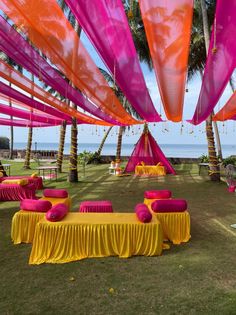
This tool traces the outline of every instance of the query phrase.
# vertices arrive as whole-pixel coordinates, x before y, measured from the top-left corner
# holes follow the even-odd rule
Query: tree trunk
[[[64,152],[65,137],[66,131],[66,125],[67,125],[66,121],[63,121],[60,128],[60,141],[59,145],[57,161],[58,171],[60,173],[62,173],[62,168]]]
[[[30,164],[31,152],[32,142],[33,132],[33,128],[31,127],[29,127],[28,132],[28,137],[26,153],[24,165],[24,167],[22,168],[27,169],[31,169]],[[34,76],[32,73],[31,78],[33,84],[34,82]],[[32,94],[31,96],[32,100],[34,98]]]
[[[10,146],[9,159],[12,160],[13,158],[14,141],[14,127],[12,126],[10,126]],[[12,102],[10,98],[9,101],[9,107],[12,107]],[[11,87],[11,82],[9,82],[9,86]],[[11,115],[10,117],[11,121],[13,118]]]
[[[98,156],[100,156],[104,145],[107,138],[113,126],[109,127],[109,128],[106,132],[100,144],[99,148],[97,152]]]
[[[69,182],[78,182],[78,172],[77,153],[77,149],[78,145],[77,138],[78,133],[77,124],[77,120],[76,118],[72,118],[71,133],[71,142],[70,157],[69,170],[69,174],[68,178]],[[78,37],[80,37],[81,29],[77,21],[75,23],[75,28],[74,26],[75,31],[78,35]],[[72,55],[76,56],[78,49],[78,42],[77,40],[77,45],[74,46],[74,54]],[[76,67],[76,61],[73,57],[72,66],[72,67]],[[72,103],[72,108],[76,110],[77,110],[77,108],[76,104]],[[73,84],[72,85],[74,88]]]
[[[29,127],[28,132],[28,137],[27,146],[25,159],[24,166],[23,168],[26,169],[31,169],[30,166],[31,149],[32,144],[33,128],[31,127]]]
[[[119,129],[118,136],[117,145],[116,156],[116,160],[120,160],[121,156],[121,155],[122,139],[124,127],[122,126],[120,126]]]
[[[2,165],[1,160],[0,163],[0,172],[3,173],[3,176],[7,176],[6,172],[3,166]]]
[[[206,121],[206,134],[208,146],[209,164],[209,175],[211,180],[214,181],[220,181],[220,170],[216,153],[215,147],[214,134],[212,126],[212,119],[211,114]],[[206,52],[208,53],[210,38],[209,32],[209,28],[207,12],[205,1],[206,0],[201,0],[201,4],[202,14],[203,24],[204,36],[205,40]]]

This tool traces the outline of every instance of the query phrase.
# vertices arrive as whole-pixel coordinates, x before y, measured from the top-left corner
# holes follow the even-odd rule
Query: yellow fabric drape
[[[146,224],[139,222],[134,213],[69,213],[62,221],[53,223],[44,219],[39,222],[36,227],[35,236],[29,261],[30,264],[53,263],[64,263],[91,257],[95,257],[118,256],[122,258],[126,258],[135,255],[155,256],[160,255],[162,251],[163,241],[162,229],[158,221],[155,216],[150,223]]]
[[[180,244],[183,242],[187,242],[189,241],[191,237],[190,232],[190,215],[188,211],[180,212],[158,213],[153,212],[151,208],[151,203],[158,199],[150,199],[144,198],[144,202],[148,207],[153,216],[157,218],[162,226],[164,240],[169,240],[175,244]]]
[[[21,210],[14,214],[12,221],[11,232],[11,237],[14,244],[27,243],[32,243],[34,238],[35,228],[38,222],[44,218],[46,213],[42,212],[37,212]],[[47,200],[51,202],[53,206],[58,203],[63,203],[67,205],[70,210],[71,202],[71,201],[70,197],[66,198],[54,198],[42,197],[41,200]]]
[[[146,166],[136,166],[135,169],[135,175],[140,176],[162,176],[166,175],[166,168],[163,166],[148,166],[144,165]]]

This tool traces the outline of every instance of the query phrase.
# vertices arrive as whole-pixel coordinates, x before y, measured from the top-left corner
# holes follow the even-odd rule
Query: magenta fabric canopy
[[[131,104],[142,118],[149,122],[158,122],[162,120],[156,111],[149,94],[140,65],[123,5],[121,0],[112,1],[100,0],[86,1],[88,0],[66,0],[73,13],[86,33],[110,71],[114,77],[114,81],[116,81]]]
[[[17,63],[22,66],[57,91],[66,98],[70,99],[71,101],[91,114],[97,117],[114,125],[122,125],[108,115],[103,112],[97,107],[84,97],[80,92],[76,90],[65,80],[62,77],[57,70],[56,70],[45,61],[30,45],[19,33],[15,30],[0,16],[0,49],[4,52],[10,57]]]
[[[6,126],[23,127],[30,127],[34,128],[49,127],[54,127],[50,124],[37,122],[33,122],[29,120],[20,120],[12,119],[0,118],[0,126]]]
[[[236,20],[236,0],[227,1],[223,0],[217,0],[217,4],[215,18],[215,24],[212,32],[209,50],[200,93],[196,109],[191,122],[196,125],[207,119],[216,105],[226,86],[233,71],[234,71],[236,64],[236,42],[235,38]]]

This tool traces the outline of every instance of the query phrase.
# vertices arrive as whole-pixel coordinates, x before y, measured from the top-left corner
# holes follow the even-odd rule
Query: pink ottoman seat
[[[170,190],[148,190],[150,191],[145,191],[144,196],[144,198],[149,199],[168,199],[172,197],[172,194]]]
[[[113,212],[112,204],[111,201],[105,200],[101,201],[85,201],[81,202],[79,210],[79,212],[95,212],[99,213],[106,212]]]

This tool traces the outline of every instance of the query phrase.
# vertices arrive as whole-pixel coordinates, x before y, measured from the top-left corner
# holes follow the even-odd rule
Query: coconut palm
[[[101,153],[107,138],[109,134],[113,127],[114,126],[110,126],[105,133],[102,140],[96,153],[96,156],[99,157],[101,156]]]

